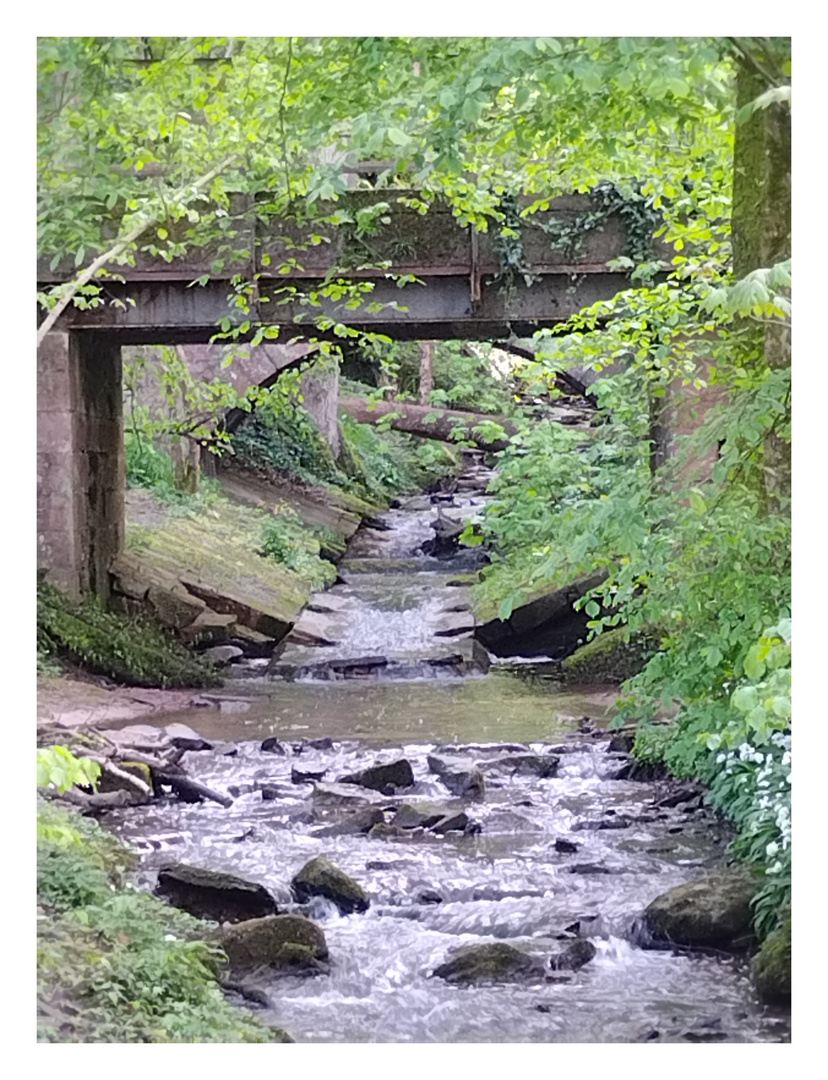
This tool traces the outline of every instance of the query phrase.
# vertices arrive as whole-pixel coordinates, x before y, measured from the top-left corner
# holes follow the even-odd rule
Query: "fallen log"
[[[44,798],[61,803],[66,803],[76,807],[84,814],[124,807],[137,805],[148,800],[125,790],[121,790],[104,793],[87,794],[73,787],[61,793],[48,789],[42,789],[41,794]]]
[[[504,450],[508,443],[508,437],[515,434],[518,430],[513,422],[502,416],[455,410],[447,410],[393,400],[381,401],[372,406],[366,398],[341,396],[339,400],[339,407],[360,423],[378,423],[383,417],[391,415],[390,426],[394,429],[418,436],[448,442],[456,442],[451,433],[462,428],[462,437],[474,443],[483,450],[492,451]],[[507,433],[505,438],[487,438],[473,428],[486,423],[496,423]]]
[[[232,806],[234,800],[182,774],[160,770],[154,770],[154,777],[162,784],[170,787],[176,796],[184,801],[199,801],[203,798],[216,802],[226,808]]]
[[[552,373],[560,389],[570,394],[583,397],[588,401],[592,402],[588,395],[588,386],[571,373],[563,370],[554,370]],[[492,344],[497,348],[530,361],[536,361],[537,357],[532,350],[504,341],[497,341]]]

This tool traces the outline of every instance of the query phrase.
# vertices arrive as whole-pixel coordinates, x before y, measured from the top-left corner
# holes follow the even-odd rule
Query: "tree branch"
[[[111,260],[120,254],[149,228],[158,221],[163,210],[163,206],[146,215],[125,235],[121,238],[107,251],[101,255],[69,285],[68,289],[46,318],[37,333],[37,342],[38,348],[47,334],[62,313],[81,288],[85,285]],[[181,201],[190,193],[194,193],[207,185],[217,176],[228,168],[238,155],[233,154],[192,184],[188,184],[173,195],[174,201]]]
[[[730,37],[728,39],[736,49],[739,54],[758,75],[766,81],[770,87],[777,88],[782,84],[777,77],[762,64],[758,60],[751,50],[748,44],[742,38]]]
[[[282,144],[282,152],[288,200],[292,199],[292,194],[290,180],[289,160],[284,115],[284,109],[288,82],[293,55],[292,37],[288,37],[288,51],[279,105],[279,116]]]

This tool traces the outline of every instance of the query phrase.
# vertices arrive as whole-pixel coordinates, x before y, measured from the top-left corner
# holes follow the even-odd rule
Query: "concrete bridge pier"
[[[119,342],[105,334],[71,330],[49,332],[38,350],[37,417],[38,421],[37,470],[38,475],[37,520],[38,568],[51,581],[73,595],[96,595],[106,603],[109,593],[109,563],[123,546],[125,474],[121,350]]]

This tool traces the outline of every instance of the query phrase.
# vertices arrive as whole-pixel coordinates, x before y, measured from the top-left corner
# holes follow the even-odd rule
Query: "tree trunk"
[[[338,406],[360,423],[376,423],[389,414],[394,414],[390,424],[393,429],[403,431],[417,436],[449,442],[456,442],[451,433],[462,428],[462,438],[470,440],[482,449],[492,451],[503,450],[508,444],[508,437],[516,433],[517,427],[505,417],[467,412],[436,409],[406,402],[382,401],[370,408],[366,398],[341,397]],[[487,438],[472,429],[483,422],[492,422],[500,425],[507,435],[503,438]]]
[[[769,268],[791,256],[791,113],[788,104],[775,103],[764,109],[758,109],[736,129],[732,223],[732,238],[734,273],[738,279],[759,268]],[[753,39],[736,39],[737,47],[745,47],[737,69],[737,109],[746,106],[771,87],[770,76],[780,84],[788,81],[783,66],[790,61],[790,39],[776,38],[757,46]],[[768,509],[779,510],[791,497],[791,444],[773,429],[766,437],[764,448],[764,495]],[[774,325],[755,329],[767,365],[777,369],[791,366],[791,328]]]
[[[433,387],[433,364],[435,343],[431,341],[422,341],[420,344],[421,350],[419,388],[419,403],[424,406],[429,404],[429,397]]]

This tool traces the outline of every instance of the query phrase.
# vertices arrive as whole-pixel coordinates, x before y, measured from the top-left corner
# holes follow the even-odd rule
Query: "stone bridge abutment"
[[[118,341],[107,335],[87,331],[57,330],[48,333],[37,352],[37,476],[38,480],[37,517],[38,571],[48,571],[49,579],[72,594],[95,594],[106,600],[109,592],[108,564],[123,546],[125,477],[121,351]]]

